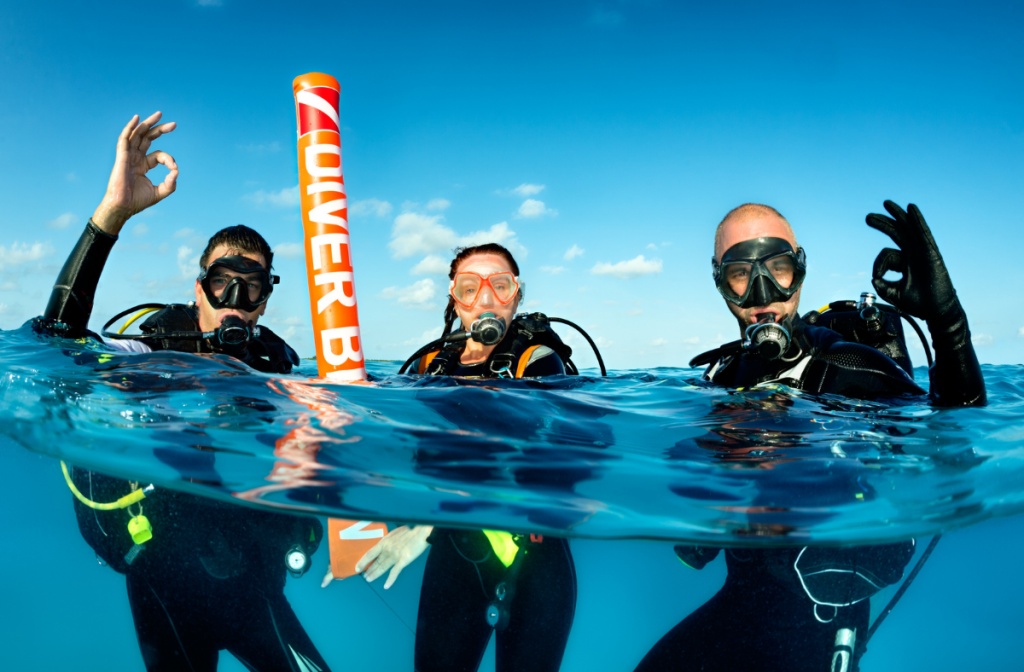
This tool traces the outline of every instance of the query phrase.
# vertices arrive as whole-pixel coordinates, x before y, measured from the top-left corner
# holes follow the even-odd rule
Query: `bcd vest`
[[[541,346],[550,347],[563,361],[569,361],[572,351],[551,328],[547,316],[541,313],[533,313],[515,316],[505,337],[492,352],[486,363],[487,376],[501,378],[522,378],[534,352]],[[419,373],[430,375],[453,375],[460,365],[460,358],[465,348],[465,341],[447,343],[439,350],[426,354],[420,359],[417,369]]]
[[[180,304],[170,304],[152,315],[139,326],[145,336],[138,339],[154,350],[168,350],[197,353],[211,353],[220,352],[235,357],[254,369],[266,373],[287,374],[300,362],[296,352],[282,339],[265,326],[260,326],[249,341],[235,348],[220,347],[215,349],[209,340],[194,337],[200,330],[195,306]]]

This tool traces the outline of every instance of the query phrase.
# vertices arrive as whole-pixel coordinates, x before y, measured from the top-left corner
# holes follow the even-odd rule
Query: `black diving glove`
[[[920,211],[914,204],[910,204],[906,213],[898,204],[887,200],[883,205],[892,217],[876,214],[867,214],[866,221],[869,226],[886,234],[898,245],[900,249],[884,248],[875,259],[873,271],[873,284],[880,297],[909,314],[925,320],[930,326],[934,323],[944,325],[959,321],[959,316],[963,311],[936,243]],[[897,280],[884,280],[884,274],[889,271],[902,273],[903,277]]]
[[[867,214],[866,221],[869,226],[889,236],[901,249],[884,248],[875,259],[873,270],[873,284],[880,297],[907,313],[926,321],[933,341],[935,363],[930,373],[932,397],[943,406],[981,405],[985,403],[984,383],[971,339],[966,315],[960,303],[937,245],[917,205],[909,204],[906,212],[894,202],[886,200],[883,205],[891,217],[878,214]],[[887,281],[883,276],[890,271],[902,273],[902,278]]]

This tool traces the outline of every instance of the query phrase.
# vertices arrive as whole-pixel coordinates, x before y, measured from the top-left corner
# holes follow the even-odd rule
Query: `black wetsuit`
[[[637,671],[692,670],[714,671],[755,670],[814,671],[830,670],[839,632],[854,632],[856,643],[847,670],[854,670],[863,654],[870,610],[868,598],[838,609],[816,606],[804,589],[793,564],[804,549],[796,548],[738,548],[726,550],[727,576],[723,589],[659,640],[637,667]],[[920,398],[924,393],[895,361],[871,347],[843,340],[839,334],[826,328],[810,326],[797,317],[793,322],[794,346],[786,360],[767,361],[753,353],[735,353],[716,360],[705,373],[705,379],[726,387],[749,387],[774,381],[813,393],[831,393],[862,399]],[[823,564],[868,574],[876,584],[885,585],[898,581],[913,552],[912,541],[896,544],[807,551]],[[718,554],[718,549],[690,546],[687,557],[679,556],[699,568]]]
[[[286,579],[285,554],[297,543],[310,555],[316,548],[323,533],[318,519],[269,512],[187,494],[160,487],[142,502],[142,512],[153,525],[153,536],[128,566],[125,557],[133,545],[126,527],[129,516],[123,511],[96,511],[75,500],[75,510],[83,537],[107,564],[126,575],[127,590],[142,656],[148,670],[217,670],[218,651],[226,649],[252,670],[325,670],[329,669],[309,638],[283,593]],[[113,501],[131,490],[128,481],[73,467],[74,482],[85,495],[98,502]]]
[[[97,511],[73,499],[81,533],[100,558],[126,576],[128,594],[142,656],[148,671],[216,670],[219,650],[228,650],[252,670],[324,671],[330,669],[309,638],[283,593],[287,572],[284,555],[295,545],[311,556],[322,538],[322,524],[315,518],[278,513],[218,501],[160,487],[141,502],[142,512],[152,525],[154,534],[128,561],[134,545],[127,528],[128,519],[139,512],[135,505],[127,510]],[[115,238],[100,231],[90,223],[59,276],[47,309],[36,325],[40,331],[75,337],[84,336],[100,271]],[[296,359],[293,351],[266,329],[260,342],[231,353],[261,371],[288,372]],[[199,329],[192,314],[185,307],[175,307],[146,321],[158,332],[146,343],[151,349],[212,350],[208,344],[200,347],[194,339],[176,341],[160,338],[162,322],[168,333]],[[111,502],[131,491],[131,482],[72,466],[72,478],[82,494],[96,502]],[[189,460],[188,472],[214,474],[214,453],[197,446],[195,458]]]
[[[435,528],[429,539],[431,547],[426,563],[419,605],[415,651],[415,669],[419,672],[471,672],[478,669],[492,633],[496,631],[496,669],[500,672],[559,670],[574,616],[576,600],[576,578],[574,565],[567,540],[548,536],[526,535],[517,538],[518,552],[509,568],[498,559],[484,533],[479,531]],[[562,374],[565,370],[559,357],[553,350],[537,351],[525,369],[524,378]],[[488,606],[497,603],[496,590],[501,582],[509,589],[507,619],[496,630],[487,621]],[[458,364],[448,367],[449,375],[495,378],[488,363],[469,366]],[[430,450],[426,460],[446,460],[436,451]],[[494,352],[502,351],[500,343]]]

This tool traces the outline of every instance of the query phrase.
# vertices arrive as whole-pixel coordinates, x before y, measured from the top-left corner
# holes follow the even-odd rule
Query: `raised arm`
[[[926,321],[932,339],[935,361],[930,371],[930,394],[935,405],[948,407],[982,405],[986,403],[985,383],[971,339],[966,314],[961,305],[933,236],[919,209],[910,203],[906,211],[892,201],[885,201],[884,206],[889,215],[869,214],[866,219],[868,226],[887,234],[900,249],[884,248],[877,257],[873,269],[873,284],[880,297],[908,313]],[[883,276],[890,271],[902,273],[902,278],[887,281]]]
[[[118,139],[114,164],[105,194],[58,276],[39,326],[45,330],[71,337],[78,337],[85,334],[93,306],[95,291],[106,260],[120,231],[130,217],[164,199],[175,190],[178,173],[177,165],[171,156],[161,151],[147,152],[155,139],[174,130],[175,122],[158,124],[162,113],[156,112],[142,122],[136,114],[125,126]],[[153,185],[147,176],[148,171],[162,164],[170,171],[159,185]]]

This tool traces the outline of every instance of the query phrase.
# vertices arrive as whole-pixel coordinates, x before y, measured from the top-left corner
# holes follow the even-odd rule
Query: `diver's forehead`
[[[785,240],[795,249],[797,245],[795,236],[789,224],[783,219],[773,214],[753,213],[728,221],[723,225],[715,252],[715,258],[721,260],[723,253],[739,243],[750,240],[775,238]]]
[[[509,262],[501,255],[493,253],[481,253],[471,255],[462,261],[457,268],[455,272],[472,272],[484,276],[495,273],[508,272],[512,272]]]
[[[239,256],[258,262],[265,270],[266,266],[266,260],[262,254],[258,252],[248,252],[237,249],[225,244],[220,244],[212,250],[208,258],[208,264],[224,257]]]

